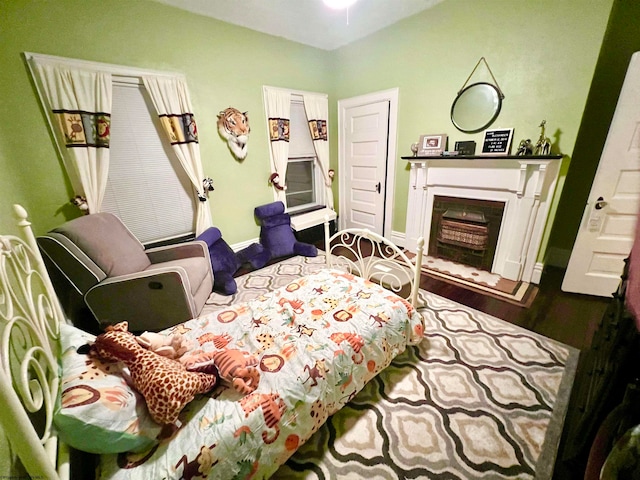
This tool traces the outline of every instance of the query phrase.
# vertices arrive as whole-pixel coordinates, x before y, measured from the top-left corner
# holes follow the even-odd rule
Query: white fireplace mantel
[[[424,157],[401,157],[411,164],[406,226],[406,248],[415,253],[417,238],[424,235],[425,245],[429,245],[434,197],[438,196],[499,201],[505,204],[493,265],[491,271],[511,280],[538,283],[542,270],[542,265],[537,265],[536,261],[558,176],[561,156],[511,156],[507,157],[442,158]]]

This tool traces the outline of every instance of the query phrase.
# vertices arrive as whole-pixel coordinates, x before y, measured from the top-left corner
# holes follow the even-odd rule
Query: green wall
[[[0,157],[2,173],[0,200],[0,219],[3,225],[13,222],[9,205],[18,201],[28,209],[37,233],[42,233],[78,214],[67,204],[72,193],[52,145],[47,127],[31,84],[22,53],[28,51],[157,70],[184,73],[187,77],[199,129],[202,158],[205,174],[213,178],[215,189],[210,196],[210,206],[214,222],[223,231],[228,242],[233,243],[257,237],[258,230],[253,217],[253,207],[274,200],[267,182],[270,173],[261,85],[268,85],[329,93],[331,53],[186,12],[154,2],[118,0],[76,0],[38,1],[12,0],[0,2],[0,68],[3,72],[3,81],[0,85]],[[242,163],[234,160],[216,129],[217,113],[229,105],[248,112],[252,127],[247,158]]]
[[[413,16],[361,41],[338,50],[336,56],[338,76],[334,79],[337,99],[399,86],[398,156],[410,154],[409,146],[423,134],[448,134],[450,150],[457,140],[474,140],[480,146],[483,133],[471,135],[458,132],[449,119],[452,101],[480,58],[484,56],[505,96],[501,113],[491,128],[514,127],[513,152],[522,138],[538,139],[540,120],[547,120],[547,134],[552,140],[554,153],[565,153],[559,184],[561,188],[571,158],[584,106],[610,10],[613,0],[537,0],[533,2],[506,0],[447,0],[418,15]],[[398,158],[393,224],[393,230],[404,232],[408,191],[408,164]],[[480,65],[470,81],[489,81],[491,77],[484,65]],[[548,228],[544,240],[545,246],[549,233]]]
[[[273,198],[266,181],[269,165],[261,92],[263,84],[330,93],[332,167],[337,168],[336,100],[394,87],[400,87],[399,133],[398,137],[399,155],[410,153],[408,148],[422,133],[448,133],[450,143],[468,138],[481,142],[482,134],[467,135],[457,131],[448,119],[451,102],[480,57],[485,56],[506,96],[501,114],[494,127],[515,127],[514,144],[523,138],[537,138],[539,121],[546,118],[555,151],[565,153],[559,185],[561,190],[571,159],[581,117],[612,0],[539,0],[534,3],[508,0],[448,0],[354,44],[330,53],[147,1],[58,0],[54,2],[17,0],[1,2],[0,63],[6,80],[0,84],[0,164],[3,174],[0,178],[0,221],[5,225],[13,222],[9,205],[18,201],[26,206],[39,234],[78,214],[67,202],[72,192],[51,143],[42,112],[33,91],[21,53],[29,51],[160,70],[186,73],[199,123],[202,156],[206,174],[214,179],[216,189],[209,198],[213,218],[231,244],[258,236],[252,208]],[[252,127],[248,157],[242,164],[233,159],[215,130],[216,113],[229,105],[249,111]],[[408,166],[399,159],[392,229],[404,233],[408,182]],[[488,80],[488,72],[481,66],[472,80]],[[555,215],[558,194],[552,206]]]

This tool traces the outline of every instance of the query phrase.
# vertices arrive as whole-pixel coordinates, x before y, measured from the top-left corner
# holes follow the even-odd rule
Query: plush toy
[[[222,237],[220,230],[215,227],[210,227],[197,237],[196,240],[202,240],[207,244],[214,277],[214,283],[213,290],[226,295],[234,294],[237,290],[237,285],[233,276],[240,267],[242,262],[237,257],[235,253]]]
[[[136,341],[145,348],[165,357],[176,360],[183,356],[191,347],[190,343],[181,335],[175,334],[167,336],[152,332],[145,332],[140,335],[135,337]]]
[[[74,196],[71,200],[70,198],[70,204],[71,203],[80,209],[81,212],[85,215],[89,214],[89,209],[87,201],[85,197],[78,195]]]
[[[255,366],[258,362],[257,358],[247,352],[235,349],[225,349],[217,351],[197,353],[192,355],[188,354],[180,358],[180,362],[190,371],[209,372],[217,372],[219,379],[239,392],[246,395],[256,390],[260,380],[260,374],[258,370]]]
[[[202,183],[203,187],[203,192],[202,194],[198,194],[200,201],[206,201],[208,198],[209,192],[211,192],[215,190],[215,189],[213,185],[213,180],[209,177],[205,177],[207,178],[204,178]]]
[[[176,422],[179,414],[187,403],[191,402],[196,394],[209,392],[217,383],[216,375],[205,373],[188,371],[182,363],[162,356],[141,346],[136,340],[134,335],[128,331],[128,322],[122,322],[112,326],[108,327],[104,333],[96,337],[95,341],[90,348],[90,352],[104,360],[121,361],[129,368],[132,386],[141,393],[145,400],[151,417],[159,424],[172,424]]]
[[[283,191],[287,189],[286,185],[284,185],[284,186],[280,184],[280,177],[278,173],[272,173],[269,178],[269,183],[272,185],[277,189]]]
[[[227,142],[229,148],[235,157],[239,160],[244,160],[247,155],[247,146],[250,129],[247,112],[241,112],[233,107],[229,107],[218,114],[218,119],[217,124],[219,133]]]
[[[291,227],[291,222],[289,214],[285,213],[285,208],[283,202],[278,201],[257,207],[254,210],[255,215],[258,219],[261,225],[260,238],[260,242],[269,253],[270,259],[287,256],[298,255],[309,257],[315,257],[317,254],[317,248],[313,245],[297,241]]]

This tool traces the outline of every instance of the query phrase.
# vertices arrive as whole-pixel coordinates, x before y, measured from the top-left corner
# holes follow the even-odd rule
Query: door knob
[[[604,201],[603,197],[599,197],[596,202],[594,207],[596,210],[600,210],[601,209],[607,205],[607,203],[608,202]]]
[[[379,193],[381,192],[381,184],[379,181],[376,186],[376,190],[378,194]]]

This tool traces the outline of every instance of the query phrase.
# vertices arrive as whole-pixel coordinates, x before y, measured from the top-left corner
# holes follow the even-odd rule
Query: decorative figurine
[[[413,156],[416,157],[417,157],[418,151],[418,143],[412,143],[410,148],[413,153]]]
[[[551,148],[551,143],[549,138],[545,136],[545,130],[546,120],[543,120],[540,125],[539,125],[541,129],[541,133],[539,138],[535,146],[534,155],[549,155]]]
[[[530,139],[525,139],[527,140],[522,139],[520,143],[516,154],[518,156],[523,156],[532,155],[533,153],[533,146]]]

